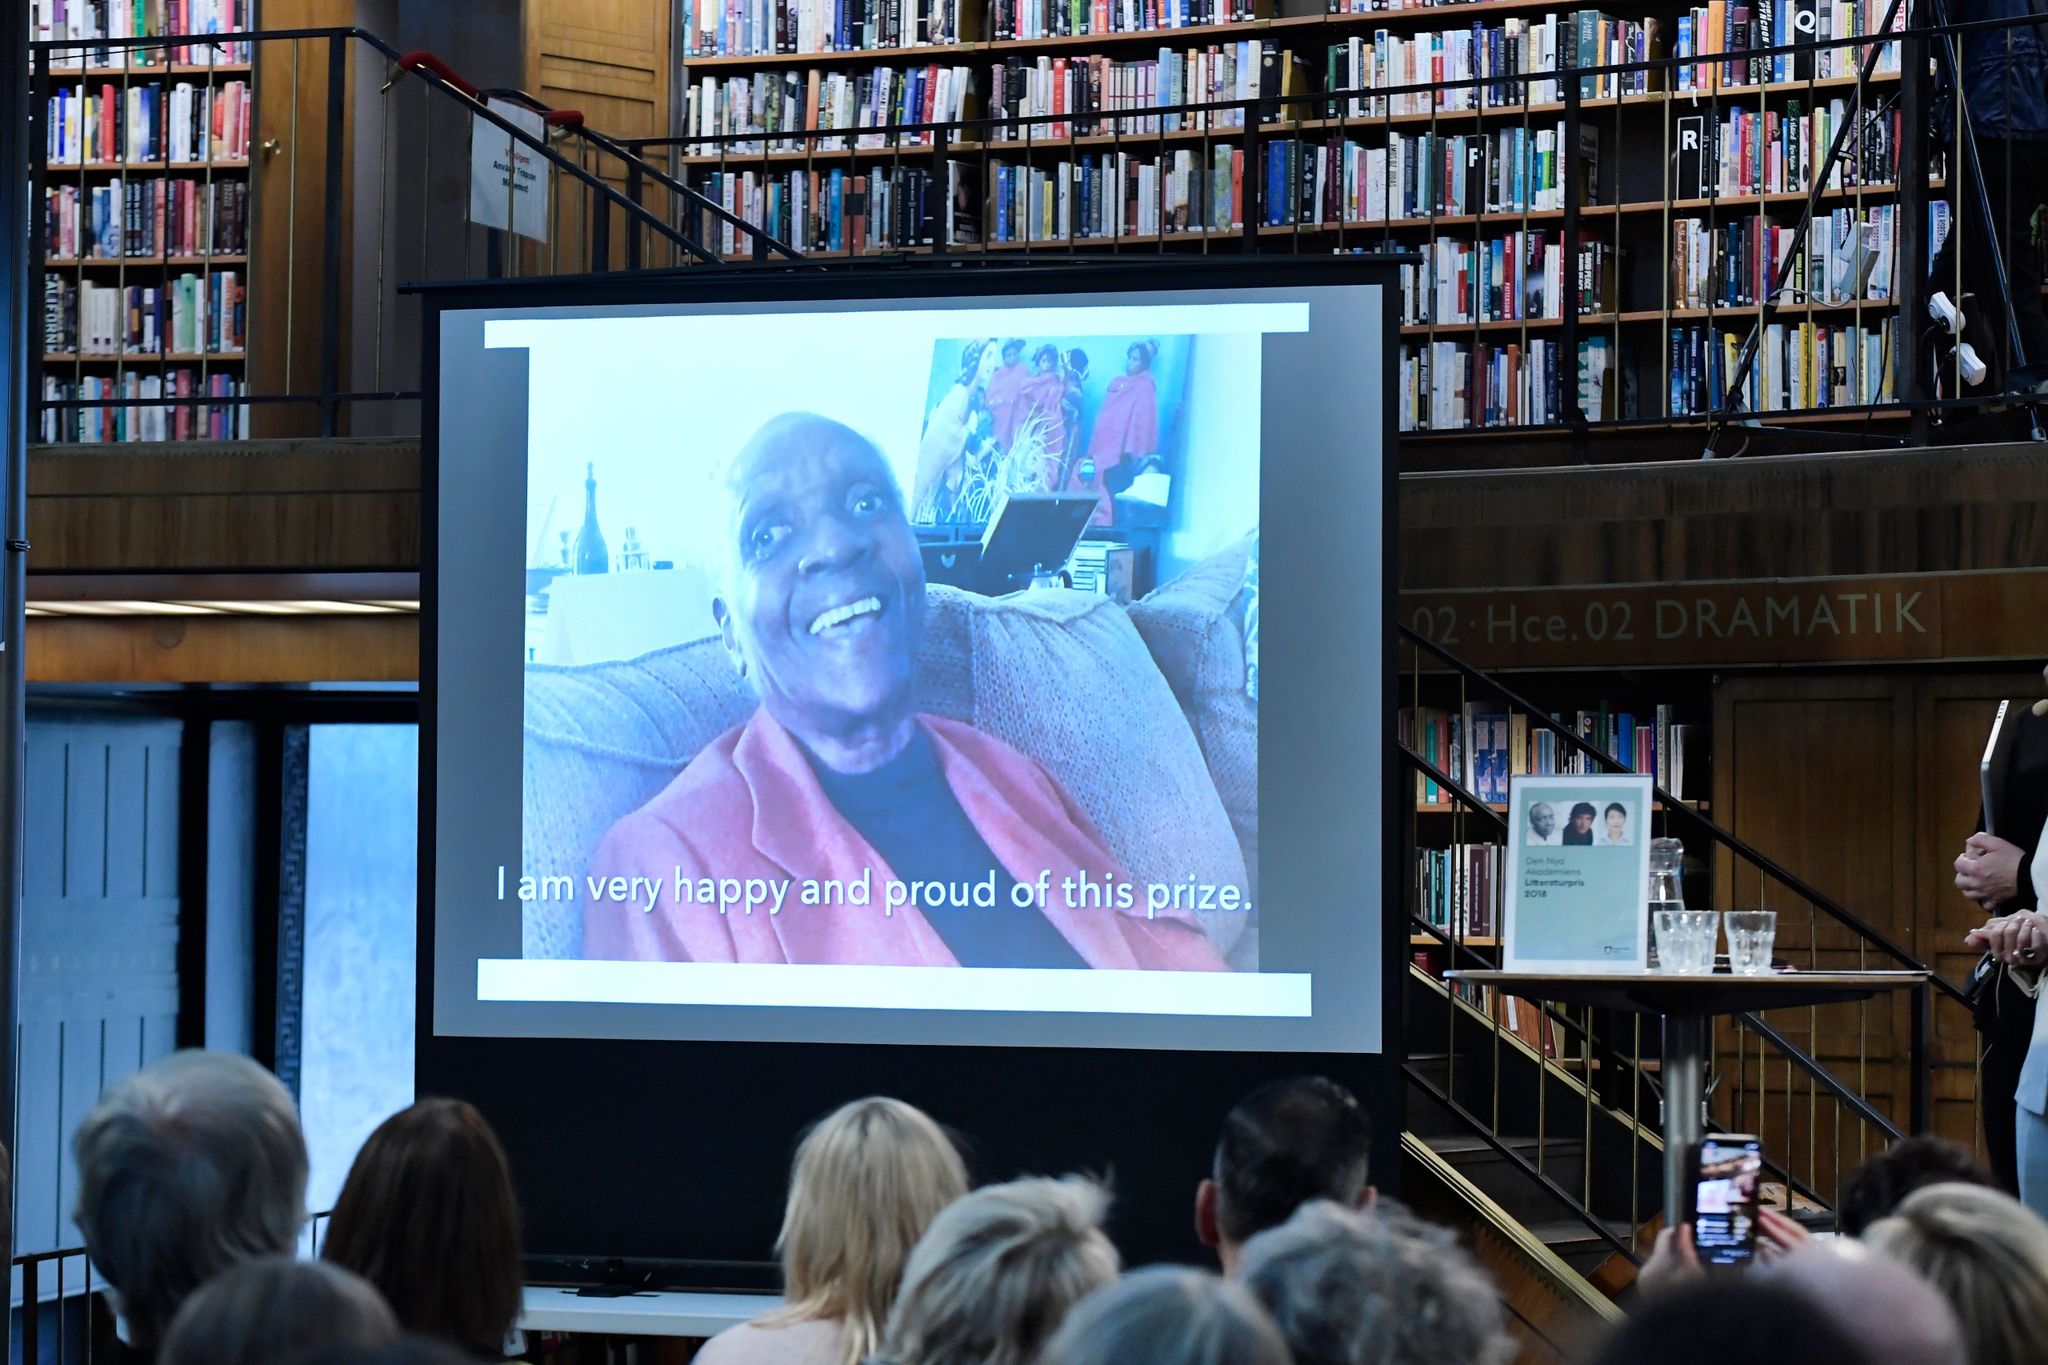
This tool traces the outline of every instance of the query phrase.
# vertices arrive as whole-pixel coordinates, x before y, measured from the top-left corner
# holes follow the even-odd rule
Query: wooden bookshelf
[[[257,143],[257,78],[254,45],[216,35],[260,29],[256,0],[195,0],[185,8],[192,26],[219,24],[213,32],[178,34],[169,29],[165,0],[105,6],[32,0],[22,18],[50,57],[46,78],[33,95],[68,104],[81,144],[100,150],[85,131],[112,128],[116,139],[106,159],[47,161],[39,168],[46,199],[34,207],[41,302],[32,325],[42,326],[41,369],[30,401],[134,399],[145,405],[44,410],[39,435],[51,439],[131,439],[142,433],[150,392],[159,372],[189,367],[234,388],[233,394],[191,394],[231,411],[245,384],[255,306],[250,238],[256,211],[251,150]],[[234,350],[78,350],[88,298],[100,309],[107,292],[156,289],[168,332],[174,283],[189,274],[206,281],[194,301],[200,340],[209,332],[210,287],[217,272],[233,272],[242,325]],[[167,48],[124,48],[135,28],[137,38],[190,38],[178,61]],[[104,32],[38,31],[67,23],[101,24]],[[109,84],[120,107],[110,116],[96,104]],[[203,159],[171,159],[163,153],[189,146]],[[238,144],[220,142],[215,126],[240,134]],[[186,110],[173,86],[190,86],[189,125]],[[110,238],[120,254],[96,254]],[[149,122],[138,129],[129,118],[146,113]],[[236,100],[222,124],[221,101]],[[47,345],[61,333],[70,346]]]
[[[1880,403],[1863,403],[1898,381],[1900,348],[1894,338],[1897,286],[1813,287],[1829,300],[1677,307],[1668,241],[1678,220],[1695,219],[1706,251],[1753,250],[1753,241],[1798,223],[1810,200],[1824,223],[1830,212],[1858,224],[1857,245],[1896,227],[1869,210],[1899,203],[1906,189],[1895,181],[1896,145],[1853,165],[1874,183],[1832,186],[1814,194],[1796,187],[1799,174],[1811,175],[1843,103],[1863,86],[1877,93],[1862,106],[1872,114],[1900,88],[1901,72],[1881,70],[1861,76],[1860,58],[1890,36],[1835,49],[1829,75],[1751,83],[1746,49],[1688,55],[1682,64],[1651,76],[1660,88],[1567,99],[1534,98],[1574,79],[1566,25],[1557,25],[1556,67],[1473,77],[1443,102],[1471,101],[1467,108],[1407,108],[1399,95],[1332,95],[1324,88],[1336,46],[1382,33],[1401,42],[1431,32],[1463,34],[1477,22],[1496,35],[1508,17],[1540,22],[1590,8],[1557,0],[1498,0],[1340,13],[1322,12],[1312,0],[1277,0],[1281,13],[1249,21],[1030,38],[973,37],[954,44],[805,52],[721,53],[684,57],[686,83],[713,77],[721,108],[728,97],[727,79],[748,74],[796,73],[800,115],[812,73],[828,73],[836,80],[916,66],[966,67],[985,105],[991,66],[1101,56],[1122,71],[1205,49],[1259,42],[1293,54],[1307,88],[1289,87],[1290,117],[1243,125],[1136,130],[1138,119],[1158,117],[1150,109],[1076,110],[1063,114],[1068,136],[983,140],[974,135],[947,143],[943,159],[931,143],[821,150],[774,131],[747,134],[756,150],[737,153],[708,138],[680,147],[677,163],[686,174],[757,171],[762,186],[805,171],[839,170],[853,177],[922,166],[939,179],[950,161],[979,188],[982,220],[977,240],[950,240],[946,252],[1065,254],[1344,250],[1385,242],[1408,250],[1447,235],[1484,255],[1504,235],[1523,228],[1554,234],[1546,244],[1554,253],[1567,217],[1579,223],[1580,237],[1565,248],[1562,275],[1566,301],[1579,297],[1577,249],[1600,263],[1603,307],[1577,317],[1578,356],[1562,356],[1562,316],[1455,323],[1412,321],[1402,327],[1403,355],[1415,376],[1426,350],[1433,392],[1440,368],[1473,415],[1518,411],[1529,419],[1517,426],[1427,428],[1444,411],[1410,386],[1400,396],[1407,439],[1438,440],[1535,433],[1676,432],[1701,426],[1710,356],[1718,356],[1726,334],[1780,323],[1761,366],[1765,404],[1832,401],[1836,406],[1793,411],[1767,405],[1760,416],[1794,425],[1842,420],[1846,405],[1859,423],[1893,420]],[[1261,149],[1259,163],[1230,167],[1245,180],[1269,174],[1266,150],[1281,140],[1297,140],[1287,171],[1303,163],[1340,182],[1357,211],[1356,162],[1333,163],[1332,145],[1384,148],[1393,134],[1486,137],[1520,127],[1533,136],[1554,131],[1572,108],[1599,134],[1598,169],[1588,202],[1568,211],[1558,207],[1402,214],[1312,221],[1204,226],[1225,217],[1205,203],[1215,148]],[[1679,119],[1699,117],[1717,129],[1740,115],[1744,126],[1773,116],[1767,183],[1795,186],[1697,195],[1680,186],[1672,152]],[[1051,179],[1059,164],[1087,161],[1092,194],[1103,152],[1127,153],[1150,185],[1178,169],[1193,201],[1181,219],[1179,199],[1139,220],[1146,231],[1080,235],[1080,190]],[[997,218],[1016,224],[1015,204],[1056,191],[1071,216],[1068,233],[996,241]],[[1591,356],[1601,391],[1585,400],[1600,416],[1588,427],[1570,422],[1572,376]],[[1627,6],[1602,10],[1638,27],[1654,15],[1661,23],[1661,53],[1669,53],[1678,27],[1671,6]],[[997,13],[985,9],[959,19],[966,34],[993,34]],[[779,222],[769,226],[802,250],[809,228]],[[1776,149],[1797,144],[1806,159],[1788,175]],[[1667,377],[1682,355],[1690,383],[1681,399]],[[1373,98],[1388,113],[1355,115],[1340,102]],[[1547,347],[1503,356],[1503,349],[1522,337],[1547,340]],[[1539,203],[1558,186],[1530,184],[1530,202]],[[844,127],[819,134],[854,140],[864,130]],[[1697,87],[1677,88],[1680,78],[1698,74]],[[780,202],[818,203],[785,191]],[[1511,395],[1522,389],[1539,397],[1518,403]],[[1932,178],[1925,191],[1936,196],[1946,187]],[[1193,154],[1186,163],[1167,164],[1180,151]],[[1386,181],[1399,186],[1396,168],[1389,166]],[[902,248],[878,247],[875,254],[901,254]],[[1604,91],[1628,82],[1608,76]],[[769,104],[782,99],[771,79]],[[1339,191],[1323,205],[1344,203]]]

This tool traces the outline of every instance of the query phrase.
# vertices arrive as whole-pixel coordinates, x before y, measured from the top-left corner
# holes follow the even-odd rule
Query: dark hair
[[[372,1133],[357,1156],[334,1208],[322,1254],[325,1259],[359,1272],[382,1291],[403,1327],[478,1352],[498,1354],[522,1306],[520,1218],[505,1157],[489,1125],[471,1105],[454,1099],[425,1099],[390,1117]]]
[[[1605,809],[1605,814],[1621,813],[1625,819],[1628,813],[1626,806],[1619,802],[1611,802]]]
[[[371,1348],[386,1345],[399,1335],[392,1313],[374,1288],[357,1275],[332,1264],[298,1262],[285,1254],[250,1258],[220,1274],[187,1297],[165,1334],[157,1359],[161,1365],[278,1365],[311,1351],[332,1347]]]
[[[1590,1357],[1591,1365],[1775,1365],[1787,1361],[1820,1361],[1832,1365],[1878,1365],[1871,1355],[1813,1303],[1794,1290],[1765,1281],[1713,1277],[1647,1300]]]
[[[1298,1207],[1312,1199],[1325,1198],[1354,1207],[1366,1190],[1371,1136],[1369,1118],[1350,1091],[1325,1077],[1299,1077],[1269,1084],[1248,1094],[1225,1118],[1214,1160],[1219,1231],[1236,1244],[1286,1221]]]
[[[1596,815],[1596,809],[1591,803],[1579,802],[1573,806],[1569,818],[1576,820],[1582,814],[1590,818]]]
[[[1084,376],[1089,372],[1090,362],[1087,352],[1083,348],[1075,347],[1068,350],[1064,356],[1064,362],[1067,369],[1078,376]]]
[[[1861,1163],[1846,1177],[1837,1212],[1837,1225],[1843,1234],[1859,1237],[1874,1221],[1891,1215],[1906,1197],[1924,1186],[1941,1183],[1961,1183],[1996,1188],[1995,1178],[1969,1151],[1953,1141],[1929,1135],[1906,1137]]]
[[[960,369],[957,382],[964,384],[972,382],[977,374],[982,356],[994,341],[985,339],[966,342],[962,348]]]
[[[1060,360],[1060,353],[1057,347],[1048,343],[1040,346],[1033,356],[1033,362],[1046,361],[1056,363]]]
[[[1006,357],[1013,351],[1021,353],[1027,343],[1023,338],[1010,338],[1003,342],[1001,348],[1001,354]]]

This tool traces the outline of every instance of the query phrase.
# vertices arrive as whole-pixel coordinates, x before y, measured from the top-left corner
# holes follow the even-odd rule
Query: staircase
[[[1472,996],[1441,978],[1443,966],[1497,966],[1496,941],[1433,928],[1420,914],[1420,887],[1411,879],[1410,925],[1429,962],[1411,964],[1404,1000],[1406,1143],[1413,1156],[1403,1195],[1493,1246],[1492,1268],[1510,1304],[1526,1299],[1546,1307],[1553,1325],[1518,1319],[1525,1363],[1558,1359],[1551,1337],[1590,1329],[1628,1288],[1663,1219],[1658,1025],[1654,1019]],[[1801,1009],[1721,1021],[1711,1065],[1707,1131],[1756,1131],[1765,1143],[1765,1199],[1813,1228],[1831,1227],[1835,1190],[1844,1171],[1907,1131],[1925,1131],[1931,1072],[1930,1019],[1938,1008],[1948,1026],[1968,1027],[1960,991],[1936,977],[1914,1011],[1919,1026],[1909,1031],[1905,1114],[1890,1113],[1891,1098],[1869,1098],[1801,1047],[1823,1034],[1820,1012]],[[1797,966],[1919,967],[1897,945],[1706,817],[1659,790],[1663,811],[1735,870],[1780,910],[1780,956]],[[1404,628],[1417,696],[1427,669],[1432,687],[1525,715],[1529,727],[1552,730],[1560,753],[1576,749],[1594,772],[1627,770],[1500,683]],[[1498,843],[1506,831],[1499,813],[1475,799],[1461,781],[1402,744],[1404,768],[1432,779],[1464,813],[1464,839]],[[1787,940],[1782,926],[1809,922],[1826,929]],[[1405,848],[1414,867],[1415,828],[1411,817]],[[1833,1151],[1822,1151],[1820,1135],[1832,1129]]]

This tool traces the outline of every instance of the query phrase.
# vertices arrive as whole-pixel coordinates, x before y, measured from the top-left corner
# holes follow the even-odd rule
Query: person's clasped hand
[[[1644,1295],[1655,1295],[1700,1276],[1704,1273],[1694,1244],[1692,1223],[1682,1223],[1659,1230],[1651,1253],[1638,1272],[1637,1284]]]
[[[2011,842],[1980,831],[1970,836],[1962,853],[1955,862],[1955,885],[1963,895],[1981,906],[1989,907],[2011,900],[2017,895],[2019,873],[2024,851]]]
[[[2022,911],[2011,915],[1996,917],[1966,935],[1965,943],[1972,948],[1989,953],[2001,961],[2015,966],[2038,967],[2048,962],[2048,918],[2034,911]]]

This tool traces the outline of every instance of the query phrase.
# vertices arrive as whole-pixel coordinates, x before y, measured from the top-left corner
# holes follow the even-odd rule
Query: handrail
[[[423,50],[404,53],[360,26],[330,26],[198,35],[158,35],[149,37],[39,40],[30,44],[31,53],[70,53],[99,48],[131,50],[241,42],[251,43],[319,39],[360,41],[407,73],[465,105],[471,113],[537,153],[554,168],[626,215],[629,223],[637,223],[701,262],[714,263],[721,258],[597,176],[490,109],[482,91],[434,54]],[[670,186],[698,211],[706,212],[751,240],[769,235],[700,193],[680,184]],[[554,125],[590,135],[576,111],[546,111],[576,117],[572,124],[565,116]],[[606,138],[607,149],[632,161],[641,160]],[[769,237],[770,246],[797,260],[801,254]]]
[[[1749,844],[1653,782],[1653,794],[1669,812],[1679,813],[1699,826],[1710,838],[1752,864],[1909,969],[1929,972],[1929,981],[1956,1002],[1968,1004],[1965,994],[1883,933],[1869,925]],[[1471,666],[1405,624],[1397,624],[1397,629],[1403,641],[1440,659],[1468,681],[1477,683],[1511,706],[1528,714],[1530,721],[1564,740],[1573,748],[1603,765],[1603,772],[1627,774],[1633,770],[1550,718],[1549,714],[1495,678]]]
[[[1619,1321],[1623,1315],[1619,1307],[1592,1286],[1473,1182],[1414,1133],[1405,1131],[1401,1135],[1402,1153],[1429,1169],[1500,1236],[1514,1244],[1552,1288],[1608,1322]]]

